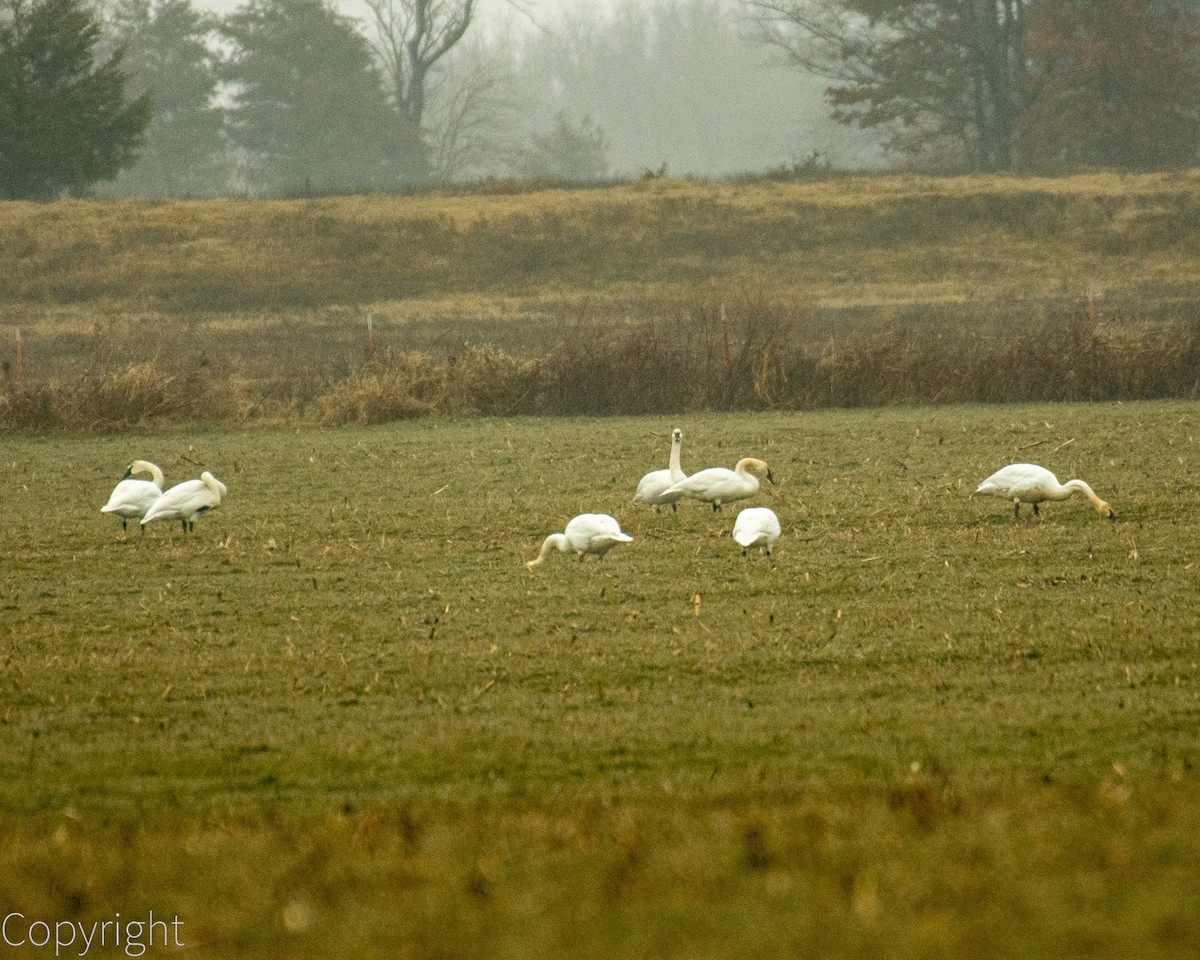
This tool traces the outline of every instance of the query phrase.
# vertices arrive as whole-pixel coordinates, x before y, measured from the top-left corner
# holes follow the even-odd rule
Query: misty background
[[[1101,167],[1134,170],[1179,169],[1200,163],[1200,0],[753,0],[53,0],[0,0],[0,196],[20,200],[91,194],[165,196],[288,196],[406,189],[508,180],[582,184],[640,177],[813,176],[832,170],[903,169],[930,172],[1060,172]]]
[[[826,82],[787,63],[753,34],[743,10],[728,0],[480,0],[477,17],[466,34],[431,70],[422,128],[428,152],[427,180],[436,183],[471,182],[489,178],[547,178],[580,181],[658,174],[716,177],[800,166],[856,169],[877,166],[880,156],[875,136],[833,121],[823,97]],[[153,156],[145,156],[99,191],[111,195],[162,194],[207,195],[231,192],[262,192],[261,178],[234,158],[183,185],[155,167]],[[346,0],[330,5],[352,20],[361,35],[371,38],[378,27],[365,0]],[[194,9],[225,19],[246,7],[230,0],[196,0]],[[137,57],[126,59],[137,92]],[[226,104],[228,93],[217,92],[216,103]]]
[[[480,33],[449,55],[445,73],[450,96],[465,74],[489,61],[512,76],[506,125],[519,143],[535,132],[549,130],[560,116],[575,125],[590,124],[602,131],[608,146],[609,175],[621,177],[662,170],[670,174],[714,177],[813,162],[851,169],[879,163],[875,137],[833,121],[823,95],[827,82],[786,63],[756,36],[742,9],[726,0],[540,0],[523,15],[501,0],[489,0]],[[468,176],[502,172],[482,161]],[[353,2],[343,5],[348,13],[361,5]]]

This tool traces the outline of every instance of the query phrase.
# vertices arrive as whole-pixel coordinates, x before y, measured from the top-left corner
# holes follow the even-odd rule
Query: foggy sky
[[[513,118],[515,139],[549,129],[560,112],[575,124],[588,119],[601,127],[609,145],[610,173],[615,176],[635,176],[664,166],[671,175],[719,176],[765,170],[803,161],[815,154],[841,168],[870,167],[878,161],[873,139],[830,120],[822,95],[823,84],[793,68],[770,63],[770,52],[749,40],[740,46],[741,60],[736,70],[704,50],[686,59],[687,77],[676,75],[668,63],[658,75],[637,77],[609,76],[606,82],[569,82],[550,93],[537,83],[527,83]],[[479,25],[489,37],[503,36],[540,45],[544,61],[546,44],[569,43],[572,28],[582,23],[611,22],[611,14],[629,0],[520,0],[527,16],[503,0],[481,0]],[[338,0],[339,10],[365,24],[370,22],[370,12],[361,0]],[[241,5],[235,0],[193,0],[199,6],[224,15]],[[504,174],[503,170],[476,169],[474,176]],[[705,62],[712,64],[712,75],[696,74]],[[659,0],[643,0],[642,10],[656,8]],[[722,7],[733,15],[733,3]]]

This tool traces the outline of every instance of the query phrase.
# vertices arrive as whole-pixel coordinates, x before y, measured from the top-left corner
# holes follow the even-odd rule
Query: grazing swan
[[[141,520],[154,502],[161,496],[164,477],[160,468],[152,462],[137,459],[130,464],[121,480],[113,490],[106,505],[100,509],[102,513],[111,513],[121,518],[122,530],[126,530],[128,519]],[[135,479],[134,475],[140,473],[148,474],[154,479],[150,480]]]
[[[1035,516],[1039,514],[1038,503],[1048,500],[1065,500],[1077,492],[1086,497],[1099,513],[1114,521],[1116,517],[1110,505],[1098,497],[1087,483],[1079,479],[1073,479],[1061,485],[1053,473],[1041,466],[1027,463],[1016,463],[1003,467],[980,484],[974,493],[1011,499],[1014,503],[1014,517],[1018,516],[1021,503],[1032,503]]]
[[[781,527],[776,514],[769,508],[761,507],[744,508],[737,516],[732,534],[733,538],[742,548],[742,555],[746,556],[748,549],[758,546],[770,557],[775,542],[781,534]]]
[[[204,471],[199,479],[186,481],[174,486],[162,494],[149,509],[141,521],[142,526],[154,520],[180,520],[185,533],[194,530],[194,521],[197,516],[218,507],[227,494],[227,488],[208,471]]]
[[[544,540],[538,556],[525,565],[531,570],[542,563],[549,552],[554,549],[567,553],[574,552],[579,556],[581,563],[587,553],[597,554],[602,557],[607,551],[618,544],[631,541],[633,537],[622,532],[616,519],[606,514],[585,513],[574,517],[567,525],[564,533],[551,534]]]
[[[677,509],[676,502],[662,499],[663,493],[674,484],[687,478],[680,465],[682,434],[680,429],[676,428],[672,433],[672,442],[668,468],[650,472],[643,476],[639,482],[634,498],[633,503],[645,503],[654,507],[656,513],[660,511],[660,506],[669,502],[673,510]]]
[[[760,484],[759,479],[751,470],[764,473],[768,481],[774,483],[773,476],[766,462],[754,458],[744,458],[738,462],[733,470],[718,467],[702,470],[668,488],[662,495],[666,502],[672,502],[682,496],[710,502],[714,511],[719,511],[724,503],[749,498],[759,491]]]

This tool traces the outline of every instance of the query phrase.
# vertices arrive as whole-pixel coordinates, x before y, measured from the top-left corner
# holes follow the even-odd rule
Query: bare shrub
[[[751,298],[726,304],[686,305],[672,311],[668,317],[618,329],[596,323],[578,325],[546,357],[541,409],[545,412],[591,414],[661,413],[697,409],[720,410],[759,409],[788,405],[791,358],[797,353],[802,322],[800,312],[784,304]]]
[[[442,360],[428,359],[441,372],[441,381],[436,399],[439,412],[472,416],[491,416],[533,412],[541,373],[541,362],[536,359],[521,359],[493,347],[467,344],[462,350]]]
[[[107,430],[166,422],[178,422],[185,413],[189,404],[186,392],[175,376],[153,361],[126,366],[122,369],[93,373],[58,387],[57,404],[61,418],[66,422],[100,430]]]
[[[53,391],[43,386],[25,390],[7,389],[0,396],[0,423],[6,430],[23,431],[44,431],[53,429],[59,426],[54,400]]]
[[[438,380],[426,354],[398,351],[386,351],[370,363],[367,368],[335,384],[332,389],[317,398],[311,406],[311,419],[322,425],[358,424],[363,425],[415,418],[435,412],[436,406],[429,399]]]
[[[282,423],[369,424],[434,415],[462,416],[659,414],[706,410],[806,409],[924,403],[1113,400],[1200,395],[1200,317],[1188,303],[1174,316],[1149,323],[1127,316],[1103,317],[1092,301],[1031,304],[1022,317],[1014,307],[987,318],[907,315],[889,322],[839,324],[808,306],[744,293],[721,300],[655,304],[649,317],[584,316],[564,328],[550,347],[533,338],[521,354],[460,341],[448,349],[380,349],[364,357],[343,334],[324,347],[321,337],[298,338],[279,348],[275,364],[248,363],[230,346],[213,361],[182,331],[159,333],[150,357],[130,362],[147,338],[141,327],[97,333],[86,368],[43,381],[17,381],[11,363],[0,394],[0,430],[100,432],[189,424],[233,425]],[[236,346],[251,342],[245,332]]]

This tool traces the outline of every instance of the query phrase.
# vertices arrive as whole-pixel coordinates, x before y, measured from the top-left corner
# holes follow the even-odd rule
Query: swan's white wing
[[[572,519],[565,529],[565,534],[573,549],[579,552],[594,552],[605,549],[617,543],[632,541],[632,537],[622,532],[616,519],[606,514],[582,514]]]
[[[668,468],[651,472],[643,476],[639,482],[633,502],[641,502],[654,506],[662,503],[661,497],[666,491],[675,482]]]
[[[667,495],[703,497],[720,482],[737,475],[725,468],[715,467],[699,471],[674,484],[666,491]]]
[[[123,480],[116,485],[106,505],[100,509],[104,513],[112,513],[125,518],[142,518],[151,506],[162,494],[160,488],[151,481],[130,478]]]
[[[202,480],[189,480],[171,487],[158,498],[147,512],[143,519],[143,524],[159,519],[172,520],[189,518],[201,511],[215,506],[219,501]]]
[[[1026,496],[1037,496],[1058,485],[1055,476],[1047,469],[1038,465],[1023,463],[1018,463],[1005,466],[984,480],[975,491],[979,494],[992,495],[1015,499],[1020,499]]]
[[[733,531],[733,538],[740,546],[747,547],[762,543],[770,544],[781,534],[781,528],[779,522],[773,511],[768,508],[749,508],[739,513]]]

